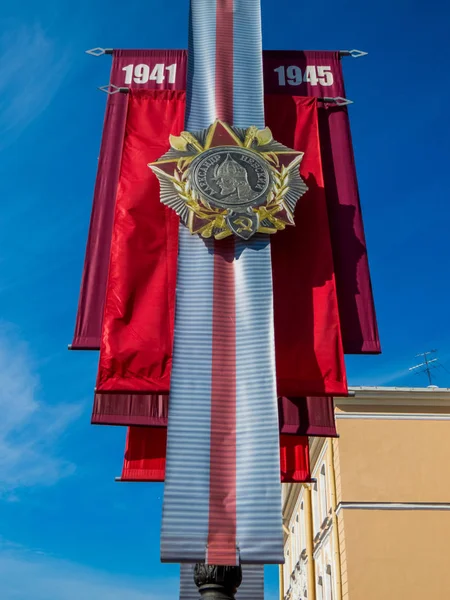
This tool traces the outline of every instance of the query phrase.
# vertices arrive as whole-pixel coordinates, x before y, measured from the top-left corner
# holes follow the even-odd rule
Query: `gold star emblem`
[[[157,161],[148,165],[159,178],[161,189],[161,201],[176,212],[192,234],[198,234],[205,238],[222,239],[233,234],[247,240],[256,233],[272,234],[294,223],[293,215],[297,201],[308,189],[300,176],[299,167],[304,153],[292,150],[273,140],[271,131],[267,128],[260,130],[253,126],[246,129],[232,127],[218,120],[205,130],[195,133],[183,132],[178,136],[170,136],[170,150]]]

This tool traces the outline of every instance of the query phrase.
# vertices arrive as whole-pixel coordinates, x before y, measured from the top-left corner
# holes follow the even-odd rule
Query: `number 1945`
[[[291,85],[292,86],[297,86],[303,83],[308,83],[312,86],[332,86],[334,82],[333,74],[330,66],[306,66],[303,74],[301,67],[295,66],[281,66],[273,70],[278,74],[278,84],[281,86]]]

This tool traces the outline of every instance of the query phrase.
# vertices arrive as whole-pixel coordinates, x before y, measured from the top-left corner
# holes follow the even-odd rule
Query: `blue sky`
[[[124,429],[89,426],[97,359],[94,353],[67,353],[66,346],[71,341],[106,97],[95,89],[108,81],[110,57],[91,58],[83,50],[99,45],[109,47],[186,48],[188,0],[126,0],[79,0],[75,3],[58,0],[3,0],[0,12],[0,187],[1,191],[0,310],[0,594],[3,600],[144,600],[177,598],[177,568],[158,564],[162,486],[113,483],[120,472],[125,434]],[[445,1],[382,0],[366,2],[324,0],[320,3],[262,0],[265,49],[364,49],[370,54],[362,60],[345,59],[347,95],[355,102],[350,111],[377,310],[384,353],[381,357],[351,357],[347,360],[350,383],[370,385],[426,385],[425,378],[407,374],[416,353],[438,347],[442,364],[450,371],[448,232],[450,211],[448,204],[449,125],[448,30],[450,8]],[[267,600],[276,600],[277,577],[274,567],[267,576]],[[443,369],[436,371],[438,386],[450,386],[450,374]]]

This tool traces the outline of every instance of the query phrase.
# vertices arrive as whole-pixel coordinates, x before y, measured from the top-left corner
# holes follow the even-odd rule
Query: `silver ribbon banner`
[[[279,563],[284,562],[281,512],[281,488],[279,476],[279,443],[275,369],[271,257],[269,236],[257,234],[250,241],[204,240],[180,225],[174,348],[168,428],[167,458],[161,541],[161,560],[165,562],[221,564],[225,565]],[[186,129],[192,132],[206,128],[217,118],[232,115],[232,124],[239,127],[264,127],[260,0],[191,0]],[[223,364],[217,364],[219,354]]]

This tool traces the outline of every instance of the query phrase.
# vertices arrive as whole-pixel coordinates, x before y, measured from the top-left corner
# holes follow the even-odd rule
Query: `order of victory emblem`
[[[148,165],[159,178],[161,189],[161,202],[176,211],[191,233],[196,233],[205,238],[222,239],[233,234],[247,240],[256,233],[272,234],[294,223],[293,215],[297,201],[308,189],[298,170],[304,153],[292,150],[274,140],[268,128],[260,130],[253,126],[247,129],[232,127],[220,121],[217,121],[208,128],[196,133],[182,132],[179,137],[170,136],[171,149],[157,161]]]

